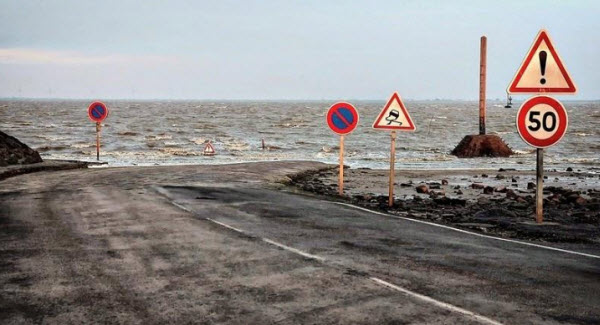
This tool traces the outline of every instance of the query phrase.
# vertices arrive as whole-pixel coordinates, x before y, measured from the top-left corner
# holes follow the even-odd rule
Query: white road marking
[[[283,249],[300,255],[308,258],[317,260],[322,262],[325,261],[325,258],[315,255],[307,253],[302,251],[271,240],[266,238],[262,238],[262,240],[268,243]]]
[[[401,292],[410,296],[429,303],[450,311],[462,314],[473,318],[481,323],[497,325],[502,325],[502,323],[498,322],[486,317],[467,310],[429,297],[412,291],[398,286],[388,282],[375,277],[370,277],[370,279],[379,284],[384,286]]]
[[[346,203],[339,202],[323,201],[324,202],[332,203],[349,207],[357,209],[379,215],[393,218],[405,220],[413,222],[425,224],[450,230],[468,234],[475,236],[496,240],[508,242],[539,248],[561,252],[576,255],[599,259],[600,259],[600,256],[586,253],[563,249],[526,242],[515,240],[491,236],[468,231],[448,226],[425,221],[380,212],[361,207]]]
[[[486,317],[467,310],[435,299],[409,290],[380,279],[375,277],[370,277],[370,279],[378,284],[398,291],[447,310],[469,316],[482,323],[496,325],[503,325],[503,324]],[[316,260],[321,262],[325,262],[325,258],[320,256],[314,255],[286,245],[274,241],[267,238],[261,237],[262,240],[267,243],[277,247],[304,257]],[[240,233],[249,234],[245,231],[226,224],[213,219],[204,217],[204,219],[229,229]],[[166,191],[157,191],[166,197],[171,204],[187,212],[197,216],[197,214],[190,209],[173,201],[166,195]],[[372,211],[365,209],[366,210],[372,212]]]

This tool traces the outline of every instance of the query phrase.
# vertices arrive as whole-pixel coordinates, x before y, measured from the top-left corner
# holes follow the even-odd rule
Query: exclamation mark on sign
[[[541,72],[542,78],[540,79],[540,83],[543,84],[547,83],[545,77],[544,79],[546,68],[547,52],[545,51],[540,51],[539,53],[539,57]]]

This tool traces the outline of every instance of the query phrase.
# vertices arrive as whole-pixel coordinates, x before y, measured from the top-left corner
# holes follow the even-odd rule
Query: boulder
[[[493,194],[494,190],[494,187],[488,186],[486,186],[483,190],[483,194]]]
[[[32,149],[15,138],[1,131],[0,132],[0,166],[4,166],[18,164],[30,164],[43,162],[38,152]]]

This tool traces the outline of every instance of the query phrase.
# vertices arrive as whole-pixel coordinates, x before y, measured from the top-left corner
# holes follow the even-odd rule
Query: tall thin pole
[[[537,169],[536,176],[537,180],[536,199],[536,221],[539,225],[543,222],[543,149],[539,148],[535,151],[537,151]]]
[[[344,161],[343,157],[344,153],[344,136],[342,135],[340,136],[339,163],[339,177],[338,181],[339,195],[343,196],[344,176]]]
[[[392,207],[394,203],[394,187],[395,165],[395,152],[396,132],[395,130],[391,132],[391,141],[390,158],[390,162],[389,185],[389,198],[388,207]]]
[[[100,151],[100,136],[101,124],[102,123],[98,122],[96,124],[96,139],[97,157],[97,161],[99,161]]]
[[[480,80],[479,103],[479,134],[483,135],[486,134],[486,76],[486,72],[487,58],[486,60],[487,52],[487,40],[486,36],[482,36],[480,42]]]

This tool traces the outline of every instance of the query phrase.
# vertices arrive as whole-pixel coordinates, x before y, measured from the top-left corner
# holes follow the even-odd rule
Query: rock
[[[430,197],[432,197],[445,196],[445,191],[442,189],[434,191],[430,191]]]
[[[30,164],[43,162],[38,152],[32,149],[15,138],[1,131],[0,132],[0,166],[4,166],[16,164]]]
[[[519,197],[513,190],[508,189],[506,192],[506,197],[511,199],[515,199]]]
[[[581,197],[579,197],[573,202],[577,205],[585,205],[587,202],[588,201],[584,198],[580,196]]]
[[[450,205],[465,206],[466,204],[466,199],[450,198],[444,196],[444,197],[439,198],[435,198],[434,201],[436,204],[443,205]]]
[[[569,167],[565,170],[568,172],[572,172],[573,170],[573,168]]]
[[[464,193],[460,190],[456,190],[458,191],[453,192],[458,195],[462,195]]]
[[[505,193],[507,192],[507,188],[504,186],[498,186],[494,188],[494,192]]]
[[[488,178],[488,175],[486,174],[482,174],[481,177],[484,178]]]
[[[493,194],[494,190],[494,188],[490,186],[486,186],[483,190],[483,194]]]
[[[513,177],[511,181],[514,183],[517,183],[517,179]]]
[[[497,174],[496,177],[496,179],[505,179],[505,176],[500,174]]]
[[[461,186],[457,185],[452,188],[454,189],[460,189],[460,187]]]
[[[452,150],[451,154],[461,158],[484,157],[482,156],[495,157],[508,157],[514,153],[499,136],[487,134],[487,135],[466,135],[457,146]]]
[[[426,194],[429,193],[429,189],[427,185],[423,184],[421,185],[420,185],[415,188],[417,192],[418,193],[422,193]]]
[[[527,187],[527,189],[534,189],[536,188],[536,184],[532,182],[528,182]]]
[[[449,180],[443,179],[441,182],[442,185],[448,185],[449,184],[448,181]]]
[[[429,188],[432,189],[441,189],[441,185],[437,183],[431,183],[430,185],[429,183]]]
[[[485,186],[483,184],[479,183],[472,183],[471,187],[474,189],[483,189]]]
[[[401,183],[400,186],[403,187],[412,187],[413,183],[412,185],[412,181],[408,183]]]

